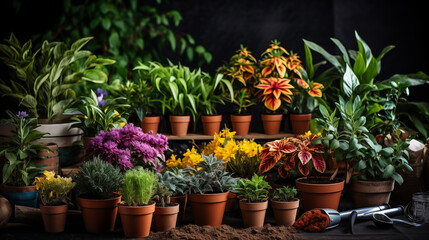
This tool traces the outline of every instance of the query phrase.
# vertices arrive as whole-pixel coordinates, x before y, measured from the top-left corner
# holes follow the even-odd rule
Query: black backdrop
[[[319,44],[329,52],[339,54],[329,38],[334,37],[338,39],[348,48],[357,49],[353,31],[357,30],[359,34],[368,44],[377,56],[386,45],[393,45],[397,47],[386,55],[382,62],[382,70],[378,79],[383,80],[396,73],[413,73],[419,71],[429,73],[429,62],[428,58],[429,50],[427,34],[429,27],[429,23],[425,1],[410,0],[406,1],[386,0],[305,0],[298,1],[282,0],[272,0],[268,1],[253,0],[170,0],[166,7],[179,10],[183,18],[179,30],[190,34],[214,56],[210,64],[202,66],[203,70],[211,73],[231,57],[242,43],[258,57],[269,45],[270,41],[276,39],[282,42],[282,46],[297,53],[304,58],[303,39],[310,40]],[[47,0],[43,1],[23,1],[22,9],[18,14],[12,9],[12,0],[8,0],[0,2],[0,9],[1,39],[8,38],[10,32],[14,32],[21,41],[29,39],[33,34],[43,32],[55,25],[59,14],[55,9],[59,8],[60,1]],[[410,100],[427,101],[426,94],[429,88],[425,86],[411,90]],[[322,60],[321,56],[314,52],[315,61]],[[172,60],[180,61],[180,57]],[[3,77],[5,72],[0,72]]]

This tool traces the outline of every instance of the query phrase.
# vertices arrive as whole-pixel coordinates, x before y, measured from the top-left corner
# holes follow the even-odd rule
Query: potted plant
[[[45,143],[55,142],[60,149],[60,162],[65,164],[69,161],[73,161],[73,158],[61,153],[64,148],[72,148],[74,142],[80,140],[81,132],[77,129],[70,129],[69,115],[62,114],[77,101],[75,92],[72,88],[84,82],[102,83],[107,81],[107,75],[103,70],[103,66],[112,64],[116,61],[97,57],[89,51],[82,49],[93,37],[82,38],[76,41],[69,46],[63,42],[52,42],[44,41],[40,48],[34,50],[31,40],[22,45],[12,33],[6,45],[1,43],[0,58],[11,71],[10,76],[10,82],[0,82],[0,93],[4,96],[17,101],[20,106],[25,107],[28,113],[37,119],[40,124],[39,131],[50,133],[38,141]]]
[[[271,200],[271,205],[273,209],[274,215],[277,225],[290,226],[294,224],[296,217],[299,205],[299,199],[294,197],[297,195],[297,191],[295,187],[284,186],[275,190],[272,195]]]
[[[167,231],[176,227],[179,209],[179,204],[171,202],[170,199],[173,193],[169,188],[165,186],[161,183],[158,183],[157,191],[153,199],[157,200],[154,213],[155,219],[155,226],[157,231]]]
[[[167,170],[163,173],[157,173],[158,177],[159,177],[158,181],[164,186],[168,188],[173,194],[169,197],[171,203],[179,203],[179,210],[177,218],[179,222],[183,221],[185,215],[187,203],[188,197],[187,199],[186,189],[187,187],[185,174],[183,169],[173,169]],[[169,162],[167,160],[167,166],[169,166]],[[173,166],[171,167],[175,167],[178,165]]]
[[[232,124],[232,129],[237,132],[237,135],[248,135],[250,124],[252,116],[249,111],[250,107],[256,104],[256,100],[254,97],[255,91],[254,86],[256,83],[256,73],[257,61],[247,49],[242,44],[239,50],[236,51],[236,54],[231,57],[231,59],[217,70],[218,73],[222,73],[226,79],[230,81],[234,92],[234,99],[232,103],[234,104],[234,113],[229,116]],[[223,94],[225,100],[230,101],[231,90],[226,88]]]
[[[43,143],[34,143],[34,141],[39,139],[46,134],[37,130],[36,118],[28,118],[28,114],[25,112],[19,112],[15,115],[10,110],[5,111],[10,118],[1,120],[2,124],[10,124],[15,128],[12,131],[13,135],[10,137],[10,141],[0,143],[0,155],[4,161],[2,165],[2,184],[0,189],[2,194],[10,201],[13,206],[16,204],[25,206],[36,207],[38,194],[36,191],[36,186],[32,184],[34,179],[40,172],[40,168],[37,168],[32,161],[39,158],[38,152],[43,149],[48,149]]]
[[[337,209],[342,191],[344,187],[344,179],[330,179],[316,174],[320,173],[324,173],[326,169],[326,165],[325,158],[330,157],[329,149],[322,144],[322,139],[318,135],[308,132],[304,135],[299,135],[296,137],[291,137],[266,143],[260,154],[261,162],[259,169],[260,173],[264,173],[276,167],[280,177],[285,178],[294,172],[298,172],[306,177],[297,178],[295,181],[302,205],[303,212],[315,208],[326,208]],[[311,172],[315,176],[310,176]]]
[[[36,188],[39,194],[40,204],[40,211],[42,215],[43,220],[46,233],[47,232],[63,232],[65,227],[66,219],[67,215],[68,205],[70,201],[69,194],[76,184],[77,183],[72,182],[72,178],[67,178],[59,176],[55,176],[55,172],[45,170],[42,177],[36,177],[35,180]]]
[[[203,73],[203,77],[200,79],[199,88],[200,93],[201,91],[200,99],[198,102],[198,108],[202,113],[201,119],[203,126],[203,130],[205,135],[213,135],[218,132],[219,132],[222,119],[222,115],[217,114],[216,106],[219,104],[225,105],[223,98],[220,92],[224,92],[228,89],[227,92],[229,93],[228,100],[232,102],[234,98],[233,90],[231,82],[223,78],[223,74],[217,74],[212,78],[208,73]]]
[[[268,198],[269,190],[272,187],[265,181],[263,176],[259,176],[255,173],[251,179],[242,178],[237,181],[236,185],[230,190],[234,192],[243,198],[240,201],[240,207],[243,217],[244,227],[254,227],[252,226],[262,227],[264,224],[265,215],[268,204]]]
[[[124,232],[126,237],[131,237],[135,238],[140,237],[145,237],[149,235],[152,221],[152,217],[155,210],[155,202],[151,201],[157,189],[158,179],[157,175],[153,172],[149,170],[141,168],[137,168],[135,169],[131,169],[126,172],[123,180],[122,195],[124,201],[123,204],[119,204],[119,212]]]
[[[231,177],[231,174],[227,172],[223,165],[225,162],[216,158],[216,157],[212,155],[202,155],[203,161],[197,163],[197,169],[189,167],[185,168],[185,171],[189,173],[187,176],[186,180],[188,187],[187,191],[189,200],[190,202],[195,224],[200,225],[220,226],[222,223],[225,207],[228,196],[229,188],[236,184],[237,179]]]
[[[79,101],[78,106],[75,110],[80,113],[71,117],[72,124],[70,128],[77,128],[83,131],[82,139],[85,149],[88,147],[90,141],[99,134],[102,129],[104,132],[110,131],[114,128],[120,128],[128,122],[115,110],[120,108],[129,107],[129,105],[123,104],[118,104],[118,101],[124,98],[104,99],[104,97],[108,94],[98,87],[97,94],[91,89],[90,96],[82,96]]]
[[[161,104],[161,110],[163,115],[165,115],[167,108],[171,114],[169,118],[173,135],[182,136],[186,135],[191,116],[194,123],[194,131],[195,129],[198,113],[197,108],[199,97],[198,98],[199,92],[197,87],[202,76],[201,69],[191,71],[189,67],[174,64],[170,62],[168,66],[164,66],[156,62],[150,62],[146,65],[140,64],[140,69],[147,69],[146,71],[148,76],[146,78],[150,79],[151,85],[156,87],[156,93],[159,97],[153,101]]]
[[[119,192],[123,175],[120,170],[120,169],[102,160],[98,156],[94,156],[92,160],[83,163],[78,172],[73,178],[76,183],[76,187],[78,194],[77,199],[82,215],[86,231],[93,233],[106,232],[112,232],[114,228],[115,223],[118,210],[118,205],[121,199]]]
[[[291,79],[297,75],[295,72],[299,74],[298,70],[301,66],[297,56],[293,54],[289,56],[289,53],[284,48],[280,46],[280,42],[274,40],[266,51],[262,55],[262,59],[259,64],[261,69],[260,77],[256,88],[259,89],[256,95],[260,102],[264,102],[264,105],[267,112],[262,114],[261,117],[264,128],[264,133],[272,135],[278,133],[280,128],[280,124],[283,116],[281,112],[285,107],[281,108],[283,102],[290,103],[293,95],[292,90],[294,88],[290,83]],[[288,54],[288,57],[283,56]]]
[[[93,139],[92,139],[88,147],[88,153],[99,157],[103,160],[118,167],[123,171],[139,165],[152,170],[158,172],[162,169],[165,160],[164,151],[168,149],[168,140],[163,134],[158,134],[155,136],[151,133],[144,133],[140,127],[136,127],[131,123],[130,123],[119,129],[113,129],[109,132],[102,131]]]

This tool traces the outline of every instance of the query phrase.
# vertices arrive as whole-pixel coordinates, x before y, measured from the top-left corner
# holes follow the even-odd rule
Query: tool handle
[[[388,204],[385,204],[378,206],[361,208],[345,211],[339,213],[341,217],[341,221],[342,220],[350,219],[349,218],[352,212],[356,212],[358,214],[366,213],[371,212],[375,212],[387,209],[391,208],[390,207]]]
[[[399,215],[403,213],[404,209],[404,207],[402,206],[398,206],[398,207],[387,209],[379,211],[377,211],[377,213],[383,213],[389,216]],[[376,212],[367,212],[366,213],[362,213],[357,215],[356,220],[362,221],[363,220],[368,220],[372,219],[372,214]]]
[[[356,218],[358,214],[356,211],[352,211],[349,218],[349,229],[351,234],[354,234],[354,225]]]

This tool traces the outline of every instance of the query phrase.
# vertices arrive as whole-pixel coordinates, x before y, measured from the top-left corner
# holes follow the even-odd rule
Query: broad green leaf
[[[108,77],[107,76],[104,72],[98,69],[90,69],[85,71],[84,71],[82,79],[83,80],[95,83],[103,83],[107,82]]]
[[[313,42],[307,40],[303,40],[306,45],[312,50],[317,52],[320,54],[338,70],[338,71],[343,73],[345,69],[344,68],[342,64],[343,63],[340,63],[336,57],[330,54],[320,46]]]
[[[351,65],[350,62],[350,60],[346,49],[342,43],[337,39],[335,38],[331,38],[331,39],[336,45],[339,49],[343,55],[343,58],[346,63],[346,64]]]
[[[395,172],[396,173],[393,173],[391,177],[400,185],[402,185],[404,181],[403,178],[399,173]]]
[[[384,179],[388,178],[392,177],[392,176],[395,171],[395,167],[392,165],[391,164],[387,165],[384,169],[383,174],[383,178],[386,178]]]
[[[167,34],[167,38],[170,43],[170,45],[173,51],[177,50],[176,49],[176,45],[177,45],[176,39],[173,32],[171,31]]]
[[[313,79],[315,70],[313,64],[313,60],[312,56],[311,51],[308,46],[304,43],[305,54],[306,62],[306,70],[308,73],[308,77],[311,79]]]
[[[344,75],[343,76],[343,85],[342,85],[344,93],[349,97],[353,94],[354,89],[359,85],[359,80],[353,72],[353,71],[347,64],[346,67],[346,71]]]

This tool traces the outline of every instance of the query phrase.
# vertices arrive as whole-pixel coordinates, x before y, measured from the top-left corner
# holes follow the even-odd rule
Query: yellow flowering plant
[[[224,128],[221,132],[215,134],[213,139],[203,150],[203,154],[207,155],[212,154],[219,159],[221,159],[226,162],[226,167],[227,171],[233,173],[238,176],[243,177],[252,177],[254,173],[258,172],[259,165],[260,163],[259,154],[262,150],[264,148],[253,140],[246,140],[238,141],[234,139],[235,131],[231,132],[228,128]]]
[[[187,167],[195,168],[196,169],[198,163],[202,161],[203,161],[203,159],[201,155],[195,147],[196,146],[192,146],[192,149],[187,149],[187,152],[183,154],[183,158],[177,158],[177,155],[173,154],[172,155],[166,162],[167,170],[170,169],[170,170],[175,169],[183,169]]]
[[[61,205],[69,203],[70,199],[68,195],[71,190],[75,187],[76,183],[72,182],[72,178],[68,178],[55,175],[54,171],[47,171],[45,170],[42,177],[36,177],[34,183],[36,184],[36,188],[39,194],[39,198],[42,205],[51,206]]]

